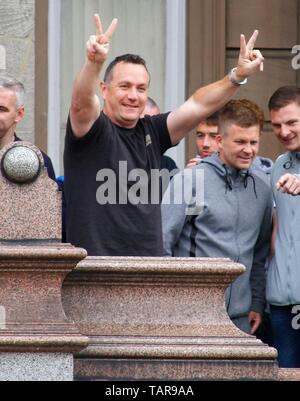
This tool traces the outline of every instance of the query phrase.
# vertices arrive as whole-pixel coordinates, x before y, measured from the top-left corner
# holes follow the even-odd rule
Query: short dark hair
[[[219,118],[219,126],[228,123],[232,123],[244,128],[248,128],[257,125],[262,131],[264,122],[264,114],[261,108],[255,103],[247,99],[241,99],[239,100],[232,100],[227,103],[220,111]]]
[[[292,103],[297,103],[300,107],[300,88],[299,88],[295,86],[283,86],[276,90],[271,97],[269,101],[268,106],[269,110],[278,110]]]
[[[203,120],[203,122],[209,126],[216,126],[218,125],[219,115],[219,111],[216,111],[216,112],[212,114]]]
[[[115,58],[108,66],[105,72],[104,78],[104,82],[106,83],[110,83],[112,76],[113,70],[116,65],[123,62],[124,63],[135,64],[144,66],[148,74],[150,80],[150,74],[147,68],[146,63],[144,59],[138,55],[132,54],[125,54]]]

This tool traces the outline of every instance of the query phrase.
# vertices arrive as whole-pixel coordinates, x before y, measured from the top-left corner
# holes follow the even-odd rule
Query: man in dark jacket
[[[24,99],[25,90],[23,84],[18,80],[6,77],[0,77],[0,149],[9,144],[15,141],[20,141],[21,139],[16,136],[15,132],[17,124],[22,120],[25,114]],[[51,159],[46,154],[42,152],[44,160],[45,166],[47,169],[49,177],[55,181],[55,175]]]

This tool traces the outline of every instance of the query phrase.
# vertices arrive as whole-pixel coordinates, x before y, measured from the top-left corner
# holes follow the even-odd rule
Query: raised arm
[[[96,94],[96,90],[100,82],[100,75],[101,69],[107,57],[109,49],[109,44],[117,25],[117,21],[115,18],[105,33],[103,33],[102,25],[99,15],[95,15],[96,35],[92,35],[87,42],[87,54],[86,61],[81,71],[75,80],[73,86],[70,114],[72,128],[75,136],[79,138],[83,137],[90,129],[100,114],[100,102],[98,97]]]
[[[258,34],[257,29],[253,34],[248,43],[246,43],[245,36],[241,34],[240,41],[240,52],[237,67],[233,74],[233,79],[230,79],[228,75],[221,80],[199,89],[182,105],[176,110],[170,114],[167,121],[172,143],[176,144],[204,118],[213,113],[227,103],[236,92],[239,86],[238,82],[242,82],[246,78],[250,76],[260,69],[262,70],[263,57],[258,50],[253,50]]]

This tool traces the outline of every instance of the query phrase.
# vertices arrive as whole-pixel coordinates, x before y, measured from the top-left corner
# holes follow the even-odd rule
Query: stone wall
[[[13,76],[24,83],[26,90],[25,107],[26,105],[26,116],[18,128],[17,132],[22,139],[34,142],[34,79],[35,73],[34,69],[35,59],[35,28],[34,24],[35,12],[35,0],[9,0],[0,2],[0,74]]]

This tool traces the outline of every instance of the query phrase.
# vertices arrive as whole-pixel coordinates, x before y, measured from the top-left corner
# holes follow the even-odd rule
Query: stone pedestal
[[[69,245],[61,245],[61,198],[56,183],[48,177],[41,152],[33,145],[23,142],[15,142],[0,150],[0,202],[1,206],[0,221],[0,380],[73,380],[73,354],[83,349],[88,344],[88,338],[81,335],[74,323],[67,318],[62,307],[61,289],[65,276],[72,271],[78,262],[86,257],[86,251]]]
[[[244,267],[224,259],[170,258],[124,258],[88,257],[78,265],[74,271],[68,275],[63,287],[63,305],[68,316],[75,321],[81,333],[90,337],[89,346],[75,357],[75,378],[79,380],[133,380],[276,380],[278,372],[276,360],[277,355],[276,351],[255,338],[242,332],[232,323],[227,314],[224,303],[224,293],[228,285],[244,271]]]
[[[62,283],[66,275],[74,268],[78,261],[86,257],[86,251],[67,245],[44,245],[28,246],[16,245],[12,246],[4,245],[0,246],[0,304],[2,308],[2,323],[0,331],[0,380],[73,380],[73,354],[83,349],[88,344],[88,338],[80,334],[75,324],[66,317],[62,306],[61,295]]]

